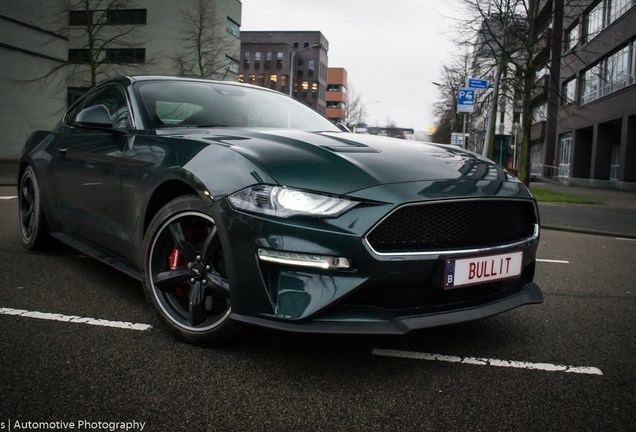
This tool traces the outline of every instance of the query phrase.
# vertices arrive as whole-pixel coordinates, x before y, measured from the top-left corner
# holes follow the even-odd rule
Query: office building
[[[328,75],[328,40],[318,31],[243,31],[241,35],[241,49],[239,69],[239,81],[273,89],[288,94],[311,107],[322,115],[326,113],[326,94]]]

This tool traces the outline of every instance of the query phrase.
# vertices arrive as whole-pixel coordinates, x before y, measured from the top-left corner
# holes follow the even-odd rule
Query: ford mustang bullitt
[[[24,148],[19,169],[19,218],[22,240],[28,249],[37,250],[61,241],[140,280],[150,305],[168,330],[185,341],[212,346],[228,341],[246,324],[297,332],[367,334],[403,334],[411,330],[474,320],[543,300],[542,293],[533,280],[540,221],[535,200],[523,184],[497,164],[470,152],[448,146],[344,132],[307,106],[281,93],[245,84],[156,76],[119,77],[98,85],[73,104],[53,130],[32,132]]]

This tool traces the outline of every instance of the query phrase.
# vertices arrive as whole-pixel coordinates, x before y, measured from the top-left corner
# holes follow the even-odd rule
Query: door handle
[[[58,150],[57,150],[59,155],[65,156],[67,151],[67,148],[61,147],[63,148],[58,148]]]

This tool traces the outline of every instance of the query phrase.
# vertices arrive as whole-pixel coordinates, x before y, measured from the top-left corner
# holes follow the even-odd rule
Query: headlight
[[[230,203],[237,209],[282,217],[293,215],[307,215],[329,217],[335,217],[354,207],[358,202],[352,201],[347,198],[319,194],[283,187],[263,185],[256,185],[244,189],[229,196]]]

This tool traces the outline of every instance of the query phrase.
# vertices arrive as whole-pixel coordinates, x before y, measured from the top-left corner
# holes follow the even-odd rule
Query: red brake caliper
[[[172,252],[169,257],[170,270],[176,270],[184,265],[184,261],[181,252],[177,248],[175,244]],[[175,287],[175,294],[180,297],[185,297],[189,295],[189,286],[183,284]]]

